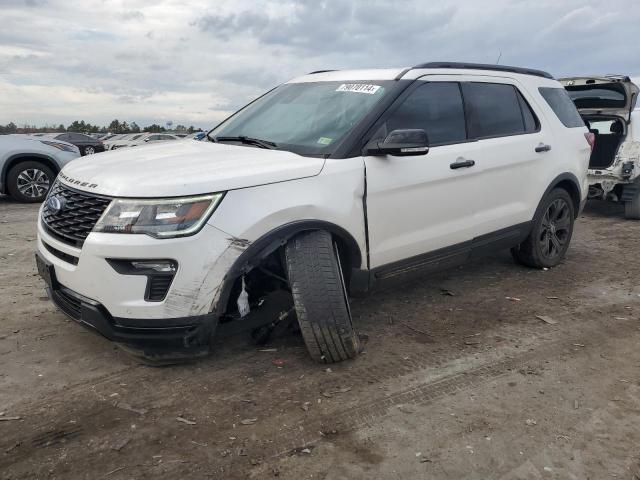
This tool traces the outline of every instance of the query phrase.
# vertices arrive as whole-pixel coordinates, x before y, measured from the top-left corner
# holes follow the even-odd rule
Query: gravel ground
[[[300,337],[290,332],[258,348],[246,333],[220,333],[213,355],[196,363],[160,368],[143,366],[113,345],[64,317],[46,298],[34,265],[36,205],[20,205],[0,196],[0,478],[119,479],[139,478],[428,479],[494,478],[499,479],[640,479],[640,351],[637,347],[640,336],[640,265],[636,253],[640,222],[625,221],[618,205],[590,203],[578,223],[566,261],[554,270],[540,271],[517,267],[506,252],[352,302],[353,318],[365,341],[365,351],[357,360],[325,368],[310,361]],[[548,316],[555,324],[546,323],[536,316]]]

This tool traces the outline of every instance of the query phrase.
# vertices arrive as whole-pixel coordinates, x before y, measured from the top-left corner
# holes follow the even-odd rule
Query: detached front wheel
[[[360,351],[359,339],[353,326],[344,279],[336,246],[329,232],[319,230],[299,234],[288,242],[285,249],[287,271],[297,316],[304,341],[312,358],[318,362],[332,363],[354,358]]]

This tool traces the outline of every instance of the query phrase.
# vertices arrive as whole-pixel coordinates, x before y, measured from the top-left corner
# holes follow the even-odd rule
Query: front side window
[[[459,84],[454,82],[430,82],[422,85],[415,89],[389,117],[386,121],[378,135],[382,137],[394,130],[401,129],[423,129],[427,134],[431,146],[466,141],[465,115]]]
[[[566,128],[585,127],[585,124],[576,107],[566,90],[560,87],[556,88],[550,87],[540,87],[539,92]]]
[[[234,141],[229,139],[241,137],[263,140],[275,144],[275,148],[287,150],[302,154],[331,154],[342,140],[374,107],[387,93],[393,82],[372,80],[356,82],[350,81],[313,82],[285,84],[273,90],[238,112],[209,133],[209,137],[226,141]]]
[[[468,119],[469,137],[474,138],[481,138],[503,136],[525,133],[525,126],[517,91],[513,85],[490,83],[471,82],[463,83],[462,87]]]

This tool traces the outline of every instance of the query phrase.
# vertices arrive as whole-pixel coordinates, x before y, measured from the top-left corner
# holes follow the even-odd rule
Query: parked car
[[[18,201],[25,202],[38,202],[43,200],[47,194],[58,172],[70,161],[80,156],[79,148],[68,143],[46,138],[36,138],[25,135],[0,135],[0,193],[8,194]]]
[[[606,75],[597,77],[575,77],[559,79],[565,87],[593,136],[594,146],[590,159],[588,175],[590,187],[589,194],[590,198],[600,198],[623,202],[625,206],[625,216],[629,219],[640,219],[640,114],[633,111],[637,100],[639,88],[629,77],[620,75]]]
[[[186,138],[194,140],[199,141],[204,139],[206,135],[206,132],[195,132],[186,137]]]
[[[123,149],[95,162],[80,159],[63,169],[43,208],[38,227],[38,268],[56,305],[74,319],[148,358],[166,360],[206,353],[218,323],[251,316],[246,322],[272,324],[275,318],[261,315],[262,309],[275,310],[272,292],[289,292],[304,340],[313,359],[327,363],[353,358],[360,352],[359,338],[352,323],[348,296],[363,294],[403,276],[455,266],[481,254],[509,247],[516,261],[533,268],[556,267],[563,259],[571,241],[574,222],[587,197],[588,132],[562,85],[545,72],[504,66],[429,62],[412,68],[317,72],[290,81],[270,91],[217,126],[203,142],[164,142],[141,149]]]
[[[180,140],[181,138],[173,134],[159,133],[142,133],[123,138],[113,144],[112,149],[122,148],[125,147],[129,148],[148,144],[158,142]]]
[[[89,135],[80,133],[67,132],[63,133],[52,133],[46,134],[43,136],[59,141],[70,143],[78,147],[82,155],[90,155],[104,151],[105,149],[103,142]]]
[[[116,136],[109,140],[106,144],[109,150],[114,150],[123,147],[127,147],[129,142],[136,139],[140,138],[146,135],[146,133],[136,133],[132,134],[121,134]]]

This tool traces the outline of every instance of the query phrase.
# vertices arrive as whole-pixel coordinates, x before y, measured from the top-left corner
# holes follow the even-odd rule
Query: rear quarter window
[[[564,88],[540,87],[538,90],[548,104],[565,127],[569,128],[582,127],[586,126],[576,107],[566,90]]]

